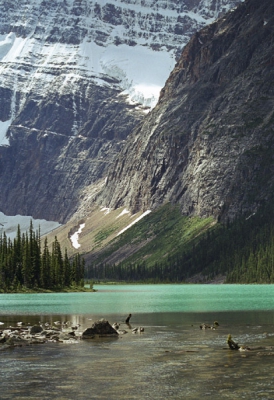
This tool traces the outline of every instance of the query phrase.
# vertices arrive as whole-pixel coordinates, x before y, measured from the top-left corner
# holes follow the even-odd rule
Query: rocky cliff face
[[[261,202],[266,201],[273,190],[274,176],[274,26],[274,4],[272,0],[247,0],[235,10],[195,34],[187,45],[161,93],[160,99],[157,105],[130,137],[108,176],[107,183],[103,196],[103,204],[113,208],[124,205],[134,211],[152,209],[167,201],[179,203],[184,214],[206,216],[213,215],[217,218],[233,218],[238,214],[243,212],[254,213]]]
[[[0,210],[9,215],[20,214],[64,222],[71,216],[78,207],[84,188],[104,177],[132,128],[140,122],[150,107],[157,101],[159,92],[175,63],[175,59],[194,32],[210,22],[239,2],[235,0],[187,0],[183,1],[169,0],[162,2],[151,0],[105,0],[97,2],[92,0],[24,0],[11,2],[0,0],[0,203]]]

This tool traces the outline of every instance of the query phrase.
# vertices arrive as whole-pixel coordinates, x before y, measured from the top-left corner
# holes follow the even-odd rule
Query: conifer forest
[[[47,289],[54,290],[73,287],[74,286],[84,286],[84,261],[78,253],[71,259],[69,259],[66,248],[63,255],[59,242],[56,237],[49,249],[47,237],[42,243],[39,230],[35,232],[31,220],[29,229],[26,233],[22,233],[19,224],[16,236],[13,241],[3,233],[0,237],[0,291],[4,292],[9,291],[19,291],[23,289]]]

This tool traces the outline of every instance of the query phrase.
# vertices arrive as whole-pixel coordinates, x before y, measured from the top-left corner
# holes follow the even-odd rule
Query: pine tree
[[[23,239],[24,247],[23,245],[22,265],[22,269],[23,285],[27,287],[32,287],[33,274],[32,273],[32,266],[30,248],[28,235],[26,233],[25,237],[23,234]]]
[[[40,283],[42,288],[48,288],[52,287],[51,274],[51,258],[50,253],[48,247],[48,241],[46,237],[44,241],[44,246],[41,259],[41,260]]]
[[[65,248],[64,262],[63,267],[63,276],[64,286],[67,287],[71,286],[72,282],[71,277],[71,267],[68,256],[67,252],[67,248]]]
[[[28,232],[21,234],[20,226],[18,225],[16,238],[12,241],[8,239],[5,233],[0,235],[0,289],[4,291],[18,289],[23,286],[29,288],[36,288],[40,287],[46,289],[60,288],[74,284],[84,286],[84,281],[85,267],[84,260],[78,253],[70,262],[66,248],[64,261],[60,245],[56,236],[52,246],[52,252],[49,251],[47,238],[45,239],[43,249],[41,251],[41,242],[40,229],[34,233],[33,224],[31,219]]]

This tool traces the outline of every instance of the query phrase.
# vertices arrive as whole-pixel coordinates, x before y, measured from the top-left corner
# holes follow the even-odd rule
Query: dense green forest
[[[31,221],[28,232],[21,234],[19,225],[16,237],[12,242],[5,234],[0,236],[0,291],[19,291],[27,288],[34,289],[56,290],[65,288],[84,286],[84,278],[95,280],[138,282],[185,282],[198,274],[200,280],[209,281],[220,275],[226,276],[226,283],[274,283],[274,210],[271,201],[250,215],[243,215],[232,222],[227,221],[213,224],[211,219],[200,221],[196,218],[180,218],[177,208],[164,207],[156,214],[151,213],[146,219],[130,229],[114,241],[116,248],[130,241],[142,240],[150,234],[157,239],[157,242],[148,240],[147,248],[142,248],[137,259],[132,258],[116,264],[110,264],[103,262],[115,248],[110,247],[97,262],[85,268],[84,259],[78,254],[69,260],[66,249],[63,254],[56,236],[50,248],[46,237],[42,245],[39,231],[34,232]],[[154,254],[166,254],[156,259]],[[151,254],[150,263],[146,254]],[[138,240],[137,232],[140,236]]]
[[[74,256],[71,261],[68,257],[66,249],[63,256],[57,236],[52,244],[50,251],[46,237],[42,246],[41,241],[40,230],[34,232],[32,221],[30,225],[28,232],[21,234],[20,226],[18,226],[16,238],[12,241],[4,234],[0,236],[0,291],[19,291],[25,289],[47,289],[54,290],[67,288],[75,286],[84,286],[84,259],[78,254]]]
[[[257,212],[250,215],[243,215],[232,222],[218,223],[202,232],[199,237],[180,245],[174,254],[161,258],[149,266],[146,261],[130,262],[124,262],[112,265],[101,262],[88,266],[87,275],[90,279],[97,280],[137,281],[156,282],[184,282],[198,273],[204,281],[209,281],[220,275],[226,276],[226,283],[274,283],[274,209],[271,202],[260,208]]]

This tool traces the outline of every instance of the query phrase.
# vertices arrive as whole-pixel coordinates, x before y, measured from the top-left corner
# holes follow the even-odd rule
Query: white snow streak
[[[115,218],[117,219],[122,216],[126,214],[129,214],[131,212],[129,210],[125,209]]]
[[[119,232],[116,236],[118,236],[134,225],[136,223],[142,219],[143,218],[150,213],[151,213],[151,210],[148,210],[146,211],[140,216],[130,224]]]
[[[102,207],[100,211],[105,211],[104,214],[105,215],[106,215],[110,213],[111,209],[109,208],[104,207],[103,209]]]
[[[79,237],[80,232],[81,233],[85,226],[85,223],[81,224],[80,225],[78,231],[75,232],[70,238],[72,245],[75,249],[81,248],[79,247],[81,246],[78,241]]]

